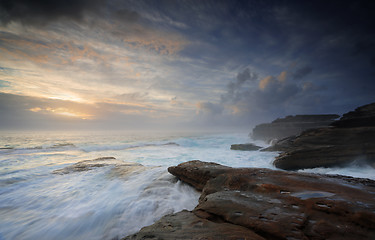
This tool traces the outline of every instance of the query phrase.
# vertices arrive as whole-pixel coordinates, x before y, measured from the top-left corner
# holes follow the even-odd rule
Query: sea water
[[[191,160],[199,160],[217,163],[233,167],[258,167],[275,169],[272,163],[277,153],[256,151],[230,151],[230,144],[252,142],[264,147],[265,143],[252,141],[246,133],[236,134],[146,133],[107,132],[83,133],[56,132],[50,133],[4,133],[0,134],[0,239],[118,239],[138,231],[143,227],[152,224],[166,214],[174,213],[184,209],[191,210],[197,205],[200,194],[191,187],[179,181],[167,172],[167,167]],[[91,160],[106,157],[114,157],[117,163],[63,174],[54,174],[55,170],[63,169],[85,160]],[[325,169],[313,169],[308,171],[350,175],[358,177],[375,178],[373,170],[362,166],[351,166],[347,168]],[[118,171],[118,162],[142,164],[145,168],[128,171]]]

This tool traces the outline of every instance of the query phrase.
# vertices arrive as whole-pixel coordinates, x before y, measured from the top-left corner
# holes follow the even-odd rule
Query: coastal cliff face
[[[344,128],[365,127],[374,127],[375,125],[375,102],[370,104],[359,107],[353,111],[347,113],[343,115],[343,117],[338,121],[332,122],[332,126]]]
[[[274,162],[275,166],[282,169],[291,170],[320,167],[342,166],[354,162],[361,164],[367,164],[375,168],[375,102],[358,108],[354,111],[344,114],[340,120],[333,122],[329,128],[322,128],[307,130],[297,136],[294,136],[278,141],[275,145],[263,150],[268,151],[280,151],[284,152],[278,156]]]
[[[165,216],[153,225],[144,228],[136,234],[127,237],[124,239],[375,239],[375,182],[367,179],[359,179],[348,177],[297,173],[264,169],[242,168],[235,169],[217,164],[197,161],[192,161],[168,168],[169,172],[202,192],[198,206],[191,212],[185,211]]]
[[[262,140],[268,142],[275,140],[279,140],[287,137],[296,135],[300,134],[303,130],[325,127],[329,126],[334,120],[341,116],[334,114],[328,114],[326,115],[304,115],[288,116],[284,118],[277,119],[270,123],[266,123],[258,125],[253,129],[251,135],[254,140]]]

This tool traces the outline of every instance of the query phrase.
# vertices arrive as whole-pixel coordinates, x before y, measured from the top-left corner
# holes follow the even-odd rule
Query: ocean
[[[268,146],[264,143],[254,141],[248,137],[248,133],[172,133],[88,132],[1,132],[0,137],[0,240],[21,239],[118,239],[137,232],[143,227],[152,224],[166,214],[178,212],[184,209],[191,210],[197,205],[200,194],[191,187],[179,181],[167,172],[167,168],[186,161],[195,160],[214,162],[233,167],[255,167],[276,169],[271,163],[278,152],[236,151],[230,150],[230,144],[252,142],[263,147]],[[338,174],[375,179],[374,169],[361,165],[353,164],[344,168],[322,168],[303,170],[305,172],[314,172],[332,174]],[[82,162],[86,164],[94,164],[85,169],[75,163]],[[78,166],[75,170],[71,166]]]

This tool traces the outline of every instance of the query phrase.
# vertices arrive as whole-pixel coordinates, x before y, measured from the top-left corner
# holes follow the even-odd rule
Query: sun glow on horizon
[[[89,119],[93,119],[95,117],[92,115],[83,113],[70,110],[66,108],[51,108],[49,107],[44,109],[37,107],[34,108],[28,109],[33,112],[44,113],[44,114],[53,113],[58,115],[67,116],[65,117],[79,118],[85,120]]]
[[[62,94],[64,95],[54,96],[46,97],[49,99],[57,100],[70,101],[84,103],[89,103],[88,101],[81,98],[80,97],[69,94]]]

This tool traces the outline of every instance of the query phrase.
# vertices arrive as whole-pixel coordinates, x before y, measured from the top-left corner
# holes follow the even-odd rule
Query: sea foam
[[[105,133],[78,133],[50,134],[37,133],[19,134],[12,133],[0,135],[0,168],[0,239],[116,239],[137,232],[140,228],[152,224],[166,214],[177,212],[186,209],[191,210],[197,205],[199,194],[192,187],[179,181],[167,172],[167,167],[191,160],[199,160],[217,163],[233,167],[247,167],[276,168],[271,164],[278,153],[255,151],[230,151],[230,144],[252,142],[246,134],[196,134],[132,135],[124,133],[109,134]],[[347,168],[313,169],[303,171],[349,175],[375,179],[374,169],[363,166],[348,166]],[[79,171],[64,171],[59,174],[52,174],[60,169],[68,169],[78,163],[108,157],[115,160]],[[137,167],[141,163],[145,167],[128,170],[121,168],[128,161]],[[257,145],[265,146],[264,142],[256,142]]]

